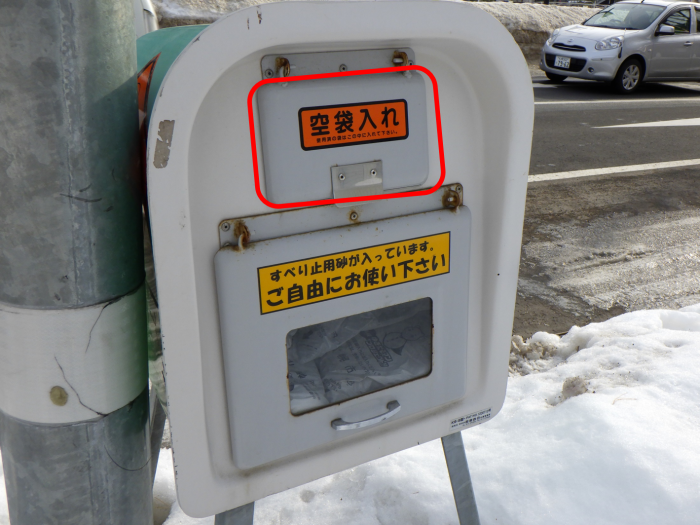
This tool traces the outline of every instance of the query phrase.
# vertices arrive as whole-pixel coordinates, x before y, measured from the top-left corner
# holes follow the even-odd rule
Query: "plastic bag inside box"
[[[432,301],[428,297],[414,301],[326,322],[290,331],[287,338],[288,371],[291,413],[296,415],[373,392],[428,375],[432,367]]]

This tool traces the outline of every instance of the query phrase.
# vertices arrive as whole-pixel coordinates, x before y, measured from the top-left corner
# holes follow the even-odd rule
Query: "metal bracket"
[[[383,183],[382,161],[373,161],[364,163],[331,167],[331,174],[333,191],[333,195],[335,199],[358,197],[382,194],[384,192]],[[357,206],[360,203],[337,203],[336,206],[341,207]]]
[[[389,48],[389,49],[354,51],[299,53],[279,55],[265,55],[261,61],[262,78],[271,78],[281,76],[296,76],[349,71],[411,65],[415,64],[415,54],[411,48]]]
[[[408,205],[408,199],[395,199],[357,203],[353,203],[351,210],[341,209],[334,205],[301,208],[249,217],[223,219],[218,226],[220,247],[238,247],[239,241],[243,241],[243,245],[323,229],[328,229],[366,222],[386,219],[400,216],[445,209],[457,212],[463,203],[463,186],[458,183],[445,185],[435,193],[411,198]]]

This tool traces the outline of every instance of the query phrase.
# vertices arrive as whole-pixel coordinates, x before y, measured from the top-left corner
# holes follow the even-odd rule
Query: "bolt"
[[[274,71],[271,69],[266,69],[264,73],[265,77],[268,78],[272,78],[274,75]]]
[[[221,228],[222,231],[229,231],[230,229],[230,224],[227,222],[223,222],[225,223],[222,223],[220,228]]]
[[[55,386],[51,388],[49,395],[51,400],[55,405],[60,406],[65,406],[68,399],[68,395],[65,389],[59,386]]]
[[[350,215],[350,219],[353,221],[356,221],[358,218],[359,217],[357,213],[356,212],[352,212]]]
[[[447,202],[451,203],[455,201],[454,197],[451,196],[447,198]]]
[[[348,70],[347,66],[345,64],[341,64],[339,67],[339,71],[343,72]]]
[[[345,176],[343,173],[341,173],[338,175],[338,179],[342,181],[344,181],[346,177]]]
[[[370,172],[370,173],[372,177],[376,177],[377,173],[378,172],[374,169],[373,168]]]

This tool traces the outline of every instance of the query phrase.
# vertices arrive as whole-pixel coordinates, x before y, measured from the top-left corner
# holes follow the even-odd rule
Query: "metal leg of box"
[[[462,438],[461,432],[442,437],[442,443],[459,518],[460,525],[480,525],[480,522]],[[215,518],[215,525],[253,525],[254,513],[254,502],[223,513],[217,514]]]
[[[229,511],[215,515],[215,525],[253,525],[254,513],[254,502],[250,503]]]
[[[152,483],[154,483],[160,453],[166,418],[165,412],[155,393],[155,388],[151,387],[149,402],[150,406],[150,425],[151,447],[151,469]]]
[[[442,438],[442,443],[451,483],[459,519],[460,525],[480,525],[480,521],[471,480],[461,433],[460,431]]]

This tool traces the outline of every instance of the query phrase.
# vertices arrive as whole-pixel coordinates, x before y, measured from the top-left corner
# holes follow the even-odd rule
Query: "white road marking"
[[[658,102],[656,103],[671,102],[677,104],[684,101],[689,100],[693,101],[700,100],[700,98],[692,97],[686,98],[645,99],[632,99],[628,98],[622,99],[587,100],[578,100],[568,101],[564,100],[560,101],[536,101],[534,105],[556,105],[579,104],[606,104],[610,103],[615,104],[629,104],[633,103],[636,104],[648,102]]]
[[[578,85],[578,86],[586,84],[592,84],[592,81],[570,81],[565,84],[553,84],[547,83],[533,82],[533,88],[564,88]],[[689,90],[696,91],[700,91],[700,87],[698,84],[682,83],[659,83],[662,85],[673,87],[678,87]]]
[[[627,124],[597,127],[593,129],[621,128],[631,128],[654,127],[667,127],[690,126],[700,126],[700,118],[690,118],[688,119],[678,119],[674,120]]]
[[[688,160],[645,164],[581,170],[528,176],[528,183],[556,180],[579,178],[591,176],[620,174],[621,173],[640,172],[688,166],[700,165],[700,159],[692,159]]]
[[[697,83],[693,84],[687,83],[663,83],[663,85],[665,85],[673,87],[681,87],[685,89],[695,90],[696,91],[700,90],[700,89]]]

